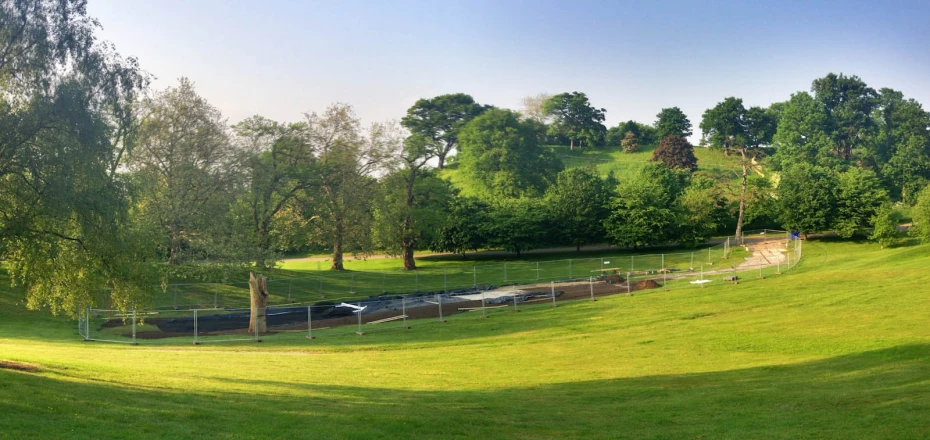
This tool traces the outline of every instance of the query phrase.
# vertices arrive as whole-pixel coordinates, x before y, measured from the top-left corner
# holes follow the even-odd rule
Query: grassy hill
[[[784,276],[697,289],[662,292],[545,307],[525,308],[523,313],[499,313],[486,320],[466,315],[449,323],[415,322],[413,329],[305,340],[300,334],[275,334],[260,344],[123,346],[79,342],[74,322],[24,310],[20,294],[0,284],[0,360],[38,368],[37,373],[0,368],[0,434],[10,438],[259,438],[264,437],[367,438],[928,438],[926,415],[930,409],[930,338],[926,300],[930,245],[881,250],[876,245],[810,240],[798,270]]]
[[[546,147],[552,150],[562,161],[566,168],[593,166],[605,177],[611,171],[620,181],[635,178],[643,167],[648,164],[653,154],[654,146],[646,146],[634,153],[625,153],[618,148],[609,148],[601,150],[591,149],[577,149],[573,151],[566,146],[550,145]],[[694,152],[698,160],[698,172],[707,174],[725,182],[728,187],[736,183],[741,174],[741,170],[738,159],[733,156],[725,156],[722,151],[696,147]],[[469,185],[467,181],[461,177],[454,163],[441,172],[441,176],[449,180],[466,195],[474,195],[474,191]]]

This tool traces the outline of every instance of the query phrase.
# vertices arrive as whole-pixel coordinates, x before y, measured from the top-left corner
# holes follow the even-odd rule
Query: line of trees
[[[581,246],[598,243],[637,247],[675,243],[693,246],[718,233],[734,230],[740,234],[745,224],[774,224],[805,233],[834,229],[845,237],[868,231],[884,246],[899,238],[894,203],[912,204],[917,233],[930,239],[930,115],[916,102],[891,89],[873,90],[857,77],[831,74],[814,81],[810,93],[800,92],[767,108],[745,106],[740,98],[728,97],[702,114],[702,145],[736,155],[741,166],[738,192],[728,188],[729,180],[701,170],[687,137],[692,135],[692,123],[678,107],[661,109],[653,125],[629,120],[609,129],[603,125],[606,110],[594,107],[583,92],[527,97],[522,113],[478,103],[468,94],[459,93],[418,100],[399,121],[362,125],[350,105],[338,103],[289,123],[256,116],[231,124],[184,79],[166,90],[150,92],[148,77],[134,59],[125,59],[95,39],[96,21],[87,16],[82,0],[42,0],[34,2],[0,2],[0,256],[7,263],[14,283],[25,285],[30,306],[71,313],[106,288],[116,308],[146,300],[149,285],[180,276],[216,276],[244,267],[271,268],[284,252],[328,249],[333,270],[343,270],[345,257],[380,251],[402,256],[404,269],[415,270],[414,251],[425,249],[461,253],[491,247],[517,253],[544,246]],[[630,152],[652,149],[654,161],[633,177],[602,176],[593,168],[565,168],[551,144],[572,148],[615,148]],[[456,166],[456,185],[449,181],[446,166]]]

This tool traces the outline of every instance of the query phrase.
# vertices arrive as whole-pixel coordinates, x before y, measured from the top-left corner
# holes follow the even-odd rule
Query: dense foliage
[[[285,252],[329,249],[334,270],[342,270],[344,255],[379,251],[403,256],[404,269],[417,269],[413,252],[427,248],[458,253],[496,247],[517,253],[545,246],[582,246],[601,243],[637,247],[671,244],[697,245],[717,233],[741,232],[745,222],[772,224],[804,233],[832,230],[846,238],[860,233],[888,246],[900,238],[898,204],[912,205],[913,235],[930,240],[930,114],[917,102],[892,89],[873,90],[859,77],[833,74],[812,81],[812,88],[768,107],[746,107],[739,97],[727,97],[701,115],[702,145],[736,156],[742,172],[738,191],[729,185],[731,176],[702,169],[689,142],[693,125],[679,107],[662,108],[653,126],[629,120],[607,130],[604,109],[594,107],[584,93],[539,94],[525,99],[523,113],[478,104],[472,96],[460,92],[418,100],[400,120],[363,127],[349,104],[335,104],[290,123],[254,116],[231,125],[186,79],[163,91],[148,91],[148,79],[133,59],[123,59],[95,37],[97,27],[81,0],[0,1],[0,257],[9,266],[13,281],[26,287],[29,305],[66,313],[103,301],[96,293],[105,291],[112,306],[124,308],[145,303],[154,287],[178,277],[226,275],[239,268],[271,269]],[[565,169],[560,157],[566,146],[600,147],[631,153],[653,150],[653,160],[633,177],[602,176],[595,167]]]

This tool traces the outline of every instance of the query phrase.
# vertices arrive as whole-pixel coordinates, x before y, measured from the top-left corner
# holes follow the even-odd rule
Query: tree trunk
[[[572,138],[570,138],[570,150],[573,151],[574,147],[574,139]]]
[[[171,233],[170,244],[169,249],[168,264],[179,264],[180,244],[180,240],[178,234],[176,230],[172,230]]]
[[[249,284],[251,301],[251,312],[249,326],[249,333],[267,333],[267,317],[266,310],[268,295],[266,281],[266,277],[261,275],[255,276],[254,273],[250,272]]]
[[[416,266],[414,258],[414,249],[413,244],[405,241],[403,244],[403,249],[402,253],[403,259],[403,264],[404,270],[415,270]]]
[[[332,263],[331,270],[344,271],[343,256],[343,240],[342,225],[337,223],[336,228],[336,232],[333,247]]]
[[[437,153],[438,165],[438,170],[443,170],[444,168],[444,164],[446,156],[446,153],[439,153],[438,155]]]
[[[579,244],[577,244],[576,247],[576,252],[579,252],[580,254],[581,249],[581,245]]]
[[[747,185],[748,168],[746,160],[745,149],[741,149],[742,161],[741,160],[742,169],[741,188],[738,220],[736,230],[735,237],[738,244],[742,244],[742,233],[745,208],[745,196]]]

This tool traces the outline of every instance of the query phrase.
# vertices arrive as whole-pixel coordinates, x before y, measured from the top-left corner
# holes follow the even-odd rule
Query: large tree
[[[447,156],[456,148],[460,131],[469,121],[489,108],[478,104],[471,96],[463,93],[456,93],[438,96],[430,99],[420,99],[409,109],[401,121],[402,125],[413,134],[432,140],[429,144],[431,154],[437,158],[440,171],[444,168]]]
[[[302,191],[297,199],[306,219],[319,214],[319,220],[314,222],[317,242],[332,247],[332,270],[344,270],[343,260],[345,251],[364,252],[370,249],[371,211],[377,175],[384,172],[390,165],[392,155],[396,153],[402,140],[400,133],[392,124],[374,124],[365,134],[351,106],[344,104],[333,104],[320,114],[314,113],[307,114],[305,122],[310,141],[316,154],[319,167],[319,184]]]
[[[199,252],[207,251],[210,233],[223,218],[229,206],[234,174],[233,151],[225,119],[218,110],[197,94],[192,83],[183,77],[178,87],[168,89],[146,102],[145,109],[146,116],[138,133],[138,144],[130,155],[130,169],[136,174],[139,189],[138,208],[140,215],[163,231],[165,254],[170,264],[178,264],[202,256]]]
[[[817,101],[809,94],[805,92],[800,92],[792,95],[790,99],[780,110],[780,118],[772,142],[776,149],[775,153],[769,158],[768,163],[777,169],[785,168],[797,163],[812,163],[831,167],[840,163],[833,151],[833,143],[827,125],[827,119],[823,104]]]
[[[521,120],[518,114],[505,109],[492,109],[471,121],[461,132],[461,149],[459,160],[461,172],[484,198],[535,196],[541,195],[562,168],[562,164],[551,151],[539,145],[534,126]]]
[[[654,125],[656,139],[661,139],[670,135],[684,137],[688,137],[692,135],[692,125],[690,121],[680,108],[675,107],[663,108],[657,115],[657,119]]]
[[[605,237],[603,224],[609,214],[609,206],[613,193],[614,181],[602,179],[594,168],[570,168],[559,173],[555,183],[546,190],[545,199],[551,219],[557,226],[554,232],[559,243],[573,244],[579,252],[582,245],[602,242]]]
[[[123,60],[106,45],[98,43],[94,34],[98,26],[95,20],[87,15],[85,1],[38,1],[0,1],[0,184],[0,256],[9,266],[13,283],[25,285],[28,307],[49,307],[53,313],[76,313],[80,307],[94,304],[97,293],[106,288],[111,292],[109,305],[124,308],[144,300],[144,265],[138,264],[146,251],[138,247],[127,225],[128,198],[124,179],[117,171],[123,167],[123,154],[130,146],[137,123],[134,103],[148,81],[133,59]]]
[[[475,251],[488,245],[493,227],[493,222],[490,213],[490,205],[474,197],[457,196],[451,199],[448,208],[448,213],[443,220],[432,240],[431,249],[441,252],[448,252],[461,254],[464,259],[466,251]]]
[[[593,107],[585,94],[578,92],[564,93],[553,96],[546,101],[544,107],[544,112],[554,120],[549,127],[551,134],[565,136],[569,140],[572,151],[577,140],[579,146],[588,145],[596,145],[602,141],[606,133],[606,127],[603,125],[606,109]]]
[[[882,89],[880,93],[880,106],[874,113],[878,127],[868,153],[861,154],[863,161],[872,168],[878,171],[889,184],[890,191],[895,198],[912,204],[919,190],[930,182],[930,112],[925,111],[919,103],[912,99],[905,99],[902,93],[889,89]]]
[[[319,170],[318,158],[308,135],[307,125],[303,123],[279,123],[260,116],[253,116],[233,126],[241,144],[243,177],[239,216],[247,226],[250,259],[260,268],[271,267],[276,259],[274,229],[279,220],[278,214],[303,193],[319,183]]]
[[[821,103],[825,112],[827,128],[833,142],[834,155],[845,161],[852,160],[854,153],[858,153],[858,149],[862,147],[867,134],[876,127],[871,113],[878,103],[878,96],[876,91],[868,86],[857,76],[838,75],[831,73],[826,76],[813,81],[811,89],[817,101]]]
[[[837,185],[836,178],[832,171],[824,167],[807,164],[797,164],[783,171],[776,192],[776,208],[778,220],[786,230],[802,232],[806,237],[807,234],[826,230],[830,227],[836,213],[836,201],[834,189]]]
[[[837,174],[836,179],[835,196],[836,202],[835,215],[833,221],[833,228],[841,237],[850,238],[857,232],[867,230],[871,225],[871,221],[883,204],[887,203],[889,199],[887,191],[883,188],[880,180],[876,174],[870,170],[852,167],[847,170]]]
[[[442,223],[452,191],[447,181],[437,177],[427,166],[434,150],[430,145],[431,140],[418,135],[411,135],[405,140],[401,151],[397,153],[398,167],[389,174],[381,179],[381,191],[375,210],[375,224],[374,233],[380,246],[392,254],[401,254],[404,270],[416,270],[414,253],[420,243],[427,243],[432,240],[432,236]]]
[[[737,240],[741,241],[746,208],[746,197],[748,174],[753,161],[761,156],[760,147],[770,144],[774,133],[775,124],[773,116],[762,108],[754,107],[747,110],[743,105],[742,99],[729,97],[704,113],[700,126],[703,132],[703,141],[707,143],[713,148],[717,148],[726,151],[736,150],[740,155],[740,162],[742,171],[737,224],[735,233]]]

